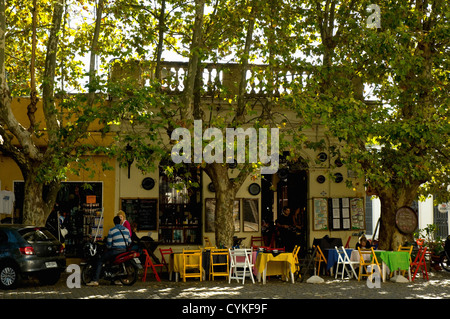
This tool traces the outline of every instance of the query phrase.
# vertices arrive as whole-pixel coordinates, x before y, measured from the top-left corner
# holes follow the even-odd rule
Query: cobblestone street
[[[102,282],[96,287],[90,287],[83,285],[79,288],[68,288],[65,274],[55,286],[44,286],[32,281],[26,282],[17,289],[10,291],[0,291],[0,302],[8,304],[12,302],[20,306],[25,298],[28,302],[41,304],[58,305],[67,302],[71,309],[75,309],[81,299],[81,305],[102,305],[95,310],[108,309],[113,312],[116,307],[126,306],[130,303],[138,308],[155,306],[160,308],[163,304],[167,312],[185,316],[185,311],[191,314],[199,314],[209,308],[201,309],[196,307],[217,307],[217,311],[221,310],[221,316],[218,311],[214,316],[219,317],[225,317],[255,313],[259,310],[260,315],[277,312],[282,308],[289,311],[300,306],[311,306],[332,305],[319,310],[325,313],[331,311],[336,306],[360,304],[359,298],[371,300],[372,306],[380,304],[385,305],[392,303],[397,306],[405,302],[409,303],[418,301],[441,300],[447,301],[450,297],[450,272],[429,272],[429,282],[418,276],[414,282],[403,283],[385,282],[378,288],[369,288],[366,280],[358,281],[354,279],[346,279],[342,280],[327,276],[322,277],[325,281],[319,284],[314,284],[298,281],[294,283],[286,282],[278,278],[270,278],[265,285],[259,282],[252,284],[250,280],[243,285],[235,282],[228,284],[226,280],[205,281],[189,280],[185,282],[173,282],[163,277],[161,282],[156,282],[153,276],[146,282],[139,281],[131,287],[110,285],[109,282]],[[74,307],[73,300],[77,300]]]
[[[24,282],[18,289],[9,291],[0,291],[0,299],[197,299],[301,299],[436,299],[450,299],[450,272],[429,272],[430,280],[426,282],[419,273],[414,282],[400,283],[388,282],[382,282],[379,288],[370,288],[365,280],[346,279],[342,280],[323,275],[324,283],[313,284],[297,281],[293,283],[283,281],[278,278],[270,278],[265,285],[259,282],[252,284],[249,279],[244,285],[232,281],[229,285],[226,280],[202,281],[191,279],[186,282],[175,282],[163,277],[161,282],[157,282],[152,275],[146,282],[139,281],[131,287],[125,286],[116,286],[104,281],[97,287],[89,287],[82,284],[80,288],[68,288],[66,280],[68,274],[64,274],[57,284],[53,286],[43,286],[33,281]]]

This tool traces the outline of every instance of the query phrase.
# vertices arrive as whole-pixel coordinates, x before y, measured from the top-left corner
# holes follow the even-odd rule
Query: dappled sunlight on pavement
[[[327,276],[323,276],[324,282],[319,284],[313,284],[298,281],[291,283],[273,277],[268,279],[267,284],[247,282],[243,285],[233,281],[229,284],[227,280],[206,281],[190,280],[186,282],[174,282],[163,279],[160,283],[152,277],[146,282],[138,281],[132,286],[117,286],[111,285],[107,282],[102,282],[98,287],[88,287],[83,285],[79,288],[68,288],[64,277],[54,286],[44,286],[33,284],[29,285],[23,284],[18,289],[10,291],[0,290],[0,299],[81,299],[85,300],[100,299],[110,299],[114,300],[127,299],[196,299],[200,300],[211,299],[348,299],[424,299],[450,299],[450,272],[429,272],[429,281],[424,280],[421,276],[417,276],[414,282],[398,283],[388,282],[382,282],[379,287],[370,287],[366,280],[346,279],[342,280]]]

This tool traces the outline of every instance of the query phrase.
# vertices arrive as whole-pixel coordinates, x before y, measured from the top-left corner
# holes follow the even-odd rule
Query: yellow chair
[[[358,246],[359,258],[360,259],[359,266],[359,270],[358,281],[360,281],[361,277],[368,277],[372,276],[375,271],[375,266],[377,266],[380,274],[380,278],[382,275],[380,266],[372,246],[370,249],[360,249]],[[370,271],[369,269],[368,265],[369,267],[370,265]]]
[[[202,258],[202,250],[189,250],[183,249],[183,264],[182,271],[183,281],[186,282],[186,278],[199,278],[201,282],[203,277]]]
[[[313,245],[312,247],[316,250],[315,259],[315,266],[317,270],[317,275],[319,275],[322,262],[326,264],[327,262],[327,260],[324,255],[320,247],[318,246]]]
[[[410,259],[409,258],[411,264],[412,261],[411,256],[413,248],[413,246],[406,247],[406,246],[399,245],[398,250],[399,251],[404,251],[409,253]]]
[[[210,279],[214,280],[215,275],[216,276],[223,276],[227,278],[229,277],[229,253],[228,249],[216,249],[214,248],[210,250]]]
[[[411,258],[413,247],[414,246],[408,246],[410,247],[399,245],[398,250],[398,251],[402,251],[410,253],[409,254],[409,262],[410,266],[412,262],[412,256]],[[405,276],[406,272],[406,270],[402,270],[402,275]],[[394,272],[392,272],[391,274],[391,278],[393,276]]]
[[[292,252],[295,264],[295,271],[298,275],[300,279],[301,278],[300,269],[300,265],[298,257],[299,249],[300,251],[300,246],[296,245],[293,250],[293,252]]]
[[[209,237],[206,236],[204,237],[205,245],[203,246],[208,247],[215,247],[210,240]]]

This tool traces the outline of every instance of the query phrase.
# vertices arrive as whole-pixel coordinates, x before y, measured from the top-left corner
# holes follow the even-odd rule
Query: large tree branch
[[[59,33],[61,26],[64,8],[63,3],[57,0],[54,4],[54,10],[52,20],[52,27],[50,30],[47,46],[47,50],[42,88],[43,100],[43,109],[46,121],[50,147],[54,147],[58,141],[58,133],[59,127],[58,114],[55,103],[54,91],[57,51],[58,49]]]
[[[186,82],[183,99],[183,106],[184,106],[181,110],[181,116],[182,120],[193,120],[193,102],[195,85],[196,75],[198,71],[198,65],[201,60],[201,54],[203,26],[204,12],[205,0],[195,0],[195,17],[193,33],[191,47],[191,55],[189,61]]]

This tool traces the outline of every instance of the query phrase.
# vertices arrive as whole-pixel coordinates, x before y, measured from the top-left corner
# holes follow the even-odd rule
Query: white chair
[[[252,258],[252,249],[229,249],[230,257],[230,263],[229,284],[231,281],[231,279],[236,279],[237,281],[242,280],[242,284],[244,284],[246,276],[249,276],[254,284],[255,282],[253,275],[253,266],[254,266]]]
[[[338,262],[337,262],[335,278],[337,278],[339,272],[341,275],[341,279],[345,278],[344,277],[344,272],[347,273],[348,278],[352,278],[352,275],[354,275],[356,279],[358,276],[354,268],[354,264],[359,266],[359,261],[351,261],[344,247],[342,245],[339,249],[336,245],[335,247],[338,257]],[[339,271],[339,266],[342,265],[342,269],[340,273]],[[351,271],[350,273],[346,266],[350,266]]]

